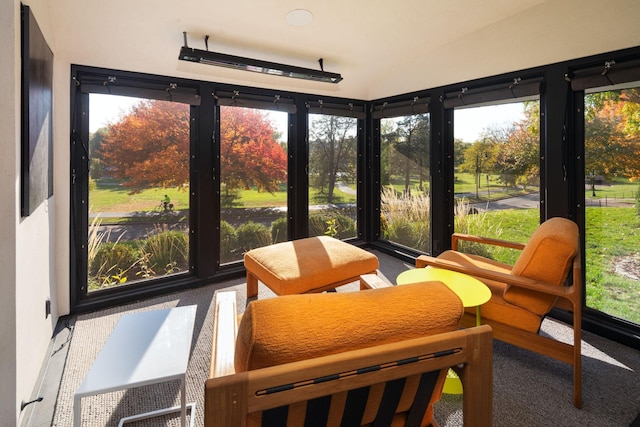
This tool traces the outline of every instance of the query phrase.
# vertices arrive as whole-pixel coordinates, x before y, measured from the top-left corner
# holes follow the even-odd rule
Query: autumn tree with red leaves
[[[235,107],[221,107],[221,120],[220,124],[221,144],[220,152],[221,178],[226,187],[227,194],[234,190],[255,188],[260,191],[275,192],[279,190],[279,185],[287,180],[287,155],[285,149],[276,141],[273,127],[265,113],[259,110]]]
[[[149,188],[160,187],[181,187],[189,182],[189,106],[177,103],[143,100],[117,122],[109,125],[97,152],[105,167],[107,174],[119,181],[133,193]],[[286,181],[287,157],[285,150],[276,140],[273,126],[266,115],[258,110],[230,107],[221,107],[221,177],[227,191],[255,188],[261,191],[275,192],[279,190],[279,184]]]
[[[144,189],[158,187],[181,187],[189,182],[189,142],[190,138],[189,115],[189,106],[184,104],[161,101],[144,100],[134,106],[129,114],[124,115],[119,121],[108,126],[108,130],[97,154],[102,158],[107,174],[121,182],[122,185],[133,193],[139,192]]]

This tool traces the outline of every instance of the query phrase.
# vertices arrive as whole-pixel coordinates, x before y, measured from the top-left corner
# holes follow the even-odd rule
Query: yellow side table
[[[476,307],[476,323],[479,327],[481,321],[480,306],[488,301],[491,296],[491,292],[489,288],[479,280],[475,278],[465,274],[443,269],[430,267],[418,268],[405,271],[399,274],[396,280],[398,285],[428,281],[441,281],[455,293],[461,300],[464,307]]]
[[[427,266],[427,267],[408,270],[400,273],[395,281],[399,285],[429,281],[439,281],[443,283],[457,295],[461,300],[463,307],[476,307],[476,325],[481,325],[481,315],[480,306],[488,301],[491,296],[491,292],[489,288],[479,280],[463,273]],[[463,394],[462,385],[460,380],[454,371],[450,369],[447,376],[443,390],[444,393],[451,394]]]

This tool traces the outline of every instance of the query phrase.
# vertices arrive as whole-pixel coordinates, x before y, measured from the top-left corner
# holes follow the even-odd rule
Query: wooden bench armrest
[[[568,299],[573,301],[573,295],[576,290],[575,285],[567,286],[560,286],[524,277],[516,276],[495,271],[464,265],[448,260],[441,259],[425,255],[420,255],[416,261],[416,266],[430,266],[455,271],[482,279],[487,279],[503,283]]]
[[[212,378],[235,374],[234,362],[235,344],[238,331],[238,316],[235,291],[219,291],[215,293],[214,310],[214,322],[212,352],[209,377]]]
[[[458,250],[458,241],[461,240],[469,241],[496,246],[520,250],[524,249],[525,244],[521,243],[486,237],[479,236],[460,233],[454,233],[452,236],[452,250]]]
[[[360,276],[360,290],[371,289],[375,289],[389,287],[394,285],[389,283],[385,280],[376,274],[366,274]]]

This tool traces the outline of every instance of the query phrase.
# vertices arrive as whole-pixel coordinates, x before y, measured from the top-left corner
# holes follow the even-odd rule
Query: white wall
[[[14,424],[16,419],[16,312],[16,264],[15,243],[16,239],[17,179],[16,167],[17,158],[16,154],[19,138],[19,117],[17,113],[19,104],[19,86],[16,79],[19,74],[19,1],[0,2],[0,50],[3,54],[3,59],[0,63],[0,75],[5,83],[0,85],[0,98],[3,104],[3,114],[0,114],[0,180],[3,184],[0,188],[0,256],[4,267],[0,276],[0,340],[0,397],[0,419],[14,422],[6,424]]]
[[[20,402],[30,400],[39,373],[47,354],[47,350],[58,316],[56,286],[56,270],[67,269],[56,263],[56,245],[52,244],[61,237],[56,235],[55,196],[42,204],[28,217],[22,218],[20,212],[20,143],[21,139],[20,122],[21,89],[20,42],[20,0],[0,1],[0,49],[7,60],[0,61],[0,77],[5,84],[0,85],[0,98],[3,103],[3,111],[0,115],[0,227],[0,259],[3,263],[0,278],[0,394],[0,419],[3,426],[17,425],[20,420]],[[55,54],[55,48],[52,42],[46,1],[32,1],[30,5],[44,35]],[[51,298],[53,314],[45,317],[45,302]],[[54,98],[60,97],[55,88]],[[56,161],[56,168],[61,168],[60,163]],[[57,183],[53,193],[61,186]]]

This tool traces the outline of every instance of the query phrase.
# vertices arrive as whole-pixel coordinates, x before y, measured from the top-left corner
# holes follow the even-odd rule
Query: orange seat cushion
[[[362,348],[440,333],[457,329],[462,315],[462,304],[459,298],[441,282],[425,282],[415,284],[352,292],[292,295],[252,301],[248,306],[240,322],[235,354],[235,372],[251,370]]]
[[[490,280],[482,278],[478,278],[490,288],[491,292],[491,296],[490,300],[481,306],[481,315],[482,319],[491,320],[512,325],[520,329],[532,332],[538,332],[542,318],[539,316],[521,307],[509,303],[504,299],[503,295],[507,287],[505,283]],[[463,253],[449,250],[442,253],[438,258],[455,262],[461,265],[469,266],[509,274],[511,270],[511,266],[477,255]],[[464,310],[475,318],[476,312],[476,307],[469,307]]]
[[[320,236],[279,243],[251,250],[244,254],[244,264],[247,271],[255,276],[278,295],[286,295],[306,293],[324,289],[329,285],[336,283],[343,284],[349,279],[357,280],[360,275],[375,272],[378,267],[378,260],[375,255],[353,245],[328,236]]]
[[[419,283],[353,292],[326,293],[291,295],[252,301],[248,306],[240,322],[235,349],[235,371],[241,372],[363,348],[457,330],[463,311],[461,300],[441,282],[424,282]],[[421,425],[429,425],[433,417],[433,404],[439,400],[447,369],[441,371],[433,394]],[[410,408],[411,401],[403,398],[399,403],[393,425],[400,425],[404,415]],[[406,387],[416,390],[419,378],[415,376],[408,378]],[[365,424],[370,423],[375,415],[375,411],[363,418]],[[372,393],[382,390],[372,386]]]

